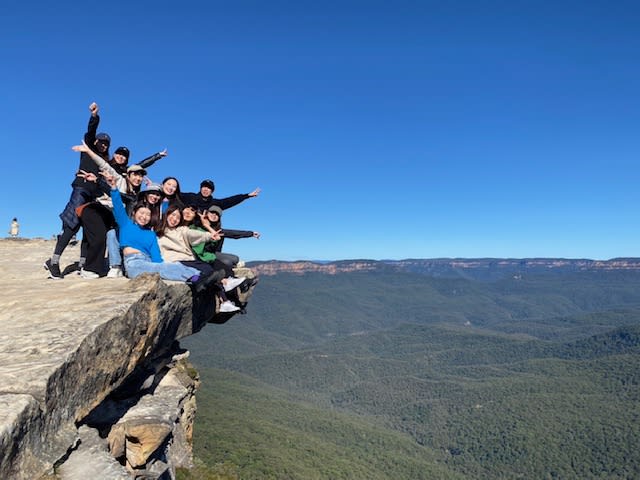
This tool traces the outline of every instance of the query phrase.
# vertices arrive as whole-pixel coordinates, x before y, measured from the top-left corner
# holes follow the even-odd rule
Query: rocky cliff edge
[[[60,280],[47,279],[43,264],[53,250],[53,241],[0,239],[0,478],[13,480],[51,478],[66,480],[93,478],[173,478],[177,466],[191,466],[190,441],[198,376],[186,359],[189,353],[181,349],[177,340],[201,330],[214,316],[214,305],[206,292],[195,299],[186,284],[161,281],[157,275],[145,275],[133,281],[124,278],[86,280],[73,273]],[[78,260],[79,248],[67,248],[61,262],[62,266]]]

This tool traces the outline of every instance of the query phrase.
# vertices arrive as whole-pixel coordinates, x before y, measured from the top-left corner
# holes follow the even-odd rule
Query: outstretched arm
[[[153,165],[155,162],[168,155],[168,152],[166,148],[162,151],[154,154],[146,158],[139,162],[138,163],[141,167],[146,168],[145,169]]]
[[[237,205],[247,199],[255,197],[261,192],[260,188],[256,188],[253,192],[246,194],[240,194],[228,197],[221,199],[213,199],[212,204],[219,206],[223,210],[230,208]]]
[[[205,213],[197,212],[200,219],[202,227],[209,233],[214,241],[220,240],[222,236],[221,230],[216,230],[212,227],[210,222],[207,217]]]
[[[119,191],[116,187],[116,177],[107,174],[103,174],[106,180],[111,187],[111,197],[113,205],[113,214],[117,224],[121,226],[126,224],[126,222],[130,221],[128,217]]]
[[[72,147],[72,150],[77,152],[84,153],[88,154],[92,160],[96,163],[100,170],[108,171],[109,174],[114,175],[119,175],[119,174],[111,165],[90,148],[86,142],[84,142],[80,145],[76,145]]]
[[[236,230],[226,229],[222,229],[221,231],[224,235],[225,238],[239,239],[240,238],[249,238],[253,237],[259,239],[261,233],[253,231]]]
[[[121,175],[106,161],[95,152],[84,142],[80,145],[76,145],[71,148],[75,151],[88,154],[92,160],[96,163],[99,169],[105,172],[114,177],[117,184],[118,189],[122,191],[126,191],[126,179]]]

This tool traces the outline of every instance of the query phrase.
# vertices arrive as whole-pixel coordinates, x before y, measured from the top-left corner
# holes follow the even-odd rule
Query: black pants
[[[222,279],[233,275],[232,270],[227,267],[224,263],[220,262],[216,259],[213,263],[210,263],[199,260],[187,261],[181,261],[180,263],[184,264],[184,265],[198,269],[202,274],[202,277],[207,277],[211,273],[215,272],[214,281],[217,282],[221,281]]]
[[[105,257],[106,247],[106,237],[107,231],[113,227],[115,222],[112,212],[106,207],[98,203],[93,203],[84,208],[81,218],[81,222],[83,227],[83,241],[86,247],[86,261],[83,269],[99,274],[103,274],[106,269]]]
[[[221,262],[230,268],[235,267],[239,261],[239,257],[233,254],[220,252],[215,252],[216,257],[216,261],[220,261]]]
[[[79,224],[73,228],[67,226],[63,224],[63,228],[61,234],[57,238],[56,244],[54,250],[54,254],[58,255],[62,255],[65,249],[68,245],[71,239],[79,230],[81,225]],[[80,255],[84,257],[83,253],[85,253],[84,249]]]

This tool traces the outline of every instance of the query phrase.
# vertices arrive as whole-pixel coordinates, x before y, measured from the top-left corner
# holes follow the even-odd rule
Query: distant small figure
[[[17,220],[18,219],[14,217],[11,223],[11,227],[10,228],[9,233],[12,238],[14,238],[18,237],[19,233],[19,224]]]

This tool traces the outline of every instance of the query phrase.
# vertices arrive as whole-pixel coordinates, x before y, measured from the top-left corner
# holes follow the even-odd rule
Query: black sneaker
[[[59,264],[55,264],[51,262],[51,259],[49,259],[44,263],[44,267],[49,273],[49,278],[56,280],[61,279],[63,279],[59,266]]]

